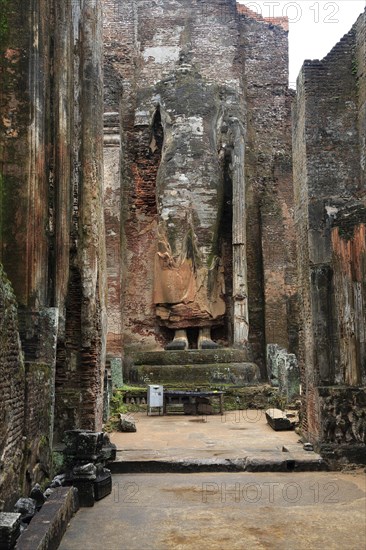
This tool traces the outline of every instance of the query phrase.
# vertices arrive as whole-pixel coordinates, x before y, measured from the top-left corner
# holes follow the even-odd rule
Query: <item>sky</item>
[[[286,0],[239,0],[240,3],[244,4],[252,10],[260,13],[264,17],[275,17],[287,15],[290,21],[289,43],[290,49],[289,77],[290,87],[294,88],[299,71],[305,59],[322,59],[332,48],[350,29],[357,18],[363,11],[366,5],[366,0],[337,0],[333,1],[325,0],[298,0],[294,1]]]

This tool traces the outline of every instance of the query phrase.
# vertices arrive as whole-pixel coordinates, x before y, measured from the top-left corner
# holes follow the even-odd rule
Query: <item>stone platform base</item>
[[[243,350],[229,349],[217,349],[213,350],[164,351],[132,353],[125,358],[125,365],[129,365],[127,376],[130,382],[141,384],[177,384],[218,385],[226,384],[242,386],[253,386],[260,383],[260,371],[256,364],[247,362],[247,352]]]
[[[215,385],[226,384],[242,386],[252,386],[257,385],[260,381],[260,375],[259,368],[254,363],[219,363],[215,364],[198,364],[176,365],[140,365],[132,367],[130,371],[130,381],[139,384],[194,384]]]
[[[348,464],[366,465],[366,444],[354,444],[350,443],[338,444],[335,443],[331,444],[323,444],[315,444],[316,449],[333,470],[340,469]]]
[[[244,363],[248,362],[248,356],[247,351],[229,348],[221,348],[213,350],[195,350],[173,351],[163,350],[159,351],[139,352],[127,352],[124,361],[131,362],[135,365],[194,365],[203,364],[226,363]]]

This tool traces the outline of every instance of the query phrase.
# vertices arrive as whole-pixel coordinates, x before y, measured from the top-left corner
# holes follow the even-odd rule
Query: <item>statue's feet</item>
[[[198,348],[199,349],[205,350],[206,349],[215,349],[219,348],[219,345],[211,339],[204,339],[199,343]]]
[[[171,351],[174,350],[184,350],[188,349],[188,340],[187,335],[185,330],[177,330],[175,333],[174,339],[169,343],[165,346],[165,350]]]
[[[219,348],[219,345],[212,340],[211,337],[211,332],[209,328],[202,328],[204,329],[200,329],[199,333],[198,344],[198,349],[203,349],[201,350],[210,349],[215,349]]]

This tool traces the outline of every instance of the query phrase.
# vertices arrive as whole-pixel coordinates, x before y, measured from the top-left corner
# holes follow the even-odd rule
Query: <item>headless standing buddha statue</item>
[[[188,66],[183,65],[171,76],[158,84],[159,108],[164,135],[160,164],[157,177],[158,225],[158,243],[155,265],[154,300],[158,321],[161,325],[174,330],[174,338],[165,348],[171,350],[188,348],[187,328],[199,328],[197,348],[202,349],[212,349],[218,347],[211,337],[211,327],[223,324],[225,313],[223,267],[220,260],[220,238],[219,229],[222,213],[223,191],[223,168],[220,160],[222,108],[218,86],[206,81]]]

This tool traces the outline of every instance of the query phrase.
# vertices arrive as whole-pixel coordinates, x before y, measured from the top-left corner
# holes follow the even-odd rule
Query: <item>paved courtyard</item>
[[[181,415],[151,416],[140,413],[134,415],[137,433],[114,433],[111,437],[118,449],[114,471],[121,472],[113,475],[113,493],[90,508],[82,508],[72,520],[60,547],[61,550],[171,550],[234,550],[265,550],[337,549],[360,550],[366,548],[366,477],[363,471],[346,473],[305,471],[317,465],[320,458],[316,453],[305,451],[295,431],[275,432],[268,425],[263,411],[248,410],[230,412],[220,415],[198,417]],[[261,464],[262,472],[239,471],[235,472],[216,471],[217,467],[247,464]],[[189,464],[189,473],[171,473],[169,467],[182,463]],[[286,460],[297,464],[299,471],[278,471]],[[167,468],[164,473],[151,473],[157,464],[164,464]],[[146,473],[131,473],[136,466]]]
[[[298,464],[300,469],[316,468],[320,458],[316,453],[305,451],[299,440],[299,436],[293,431],[276,432],[267,424],[264,410],[238,410],[227,412],[223,415],[199,416],[188,416],[175,414],[162,416],[148,416],[142,413],[133,414],[137,429],[137,433],[113,433],[110,438],[117,446],[117,463],[114,471],[121,473],[128,471],[138,463],[143,468],[144,463],[166,465],[184,463],[195,465],[207,465],[225,468],[225,466],[243,469],[249,464],[260,464],[263,469],[279,468],[284,462]]]
[[[245,473],[157,474],[114,475],[112,494],[90,508],[82,508],[73,519],[61,544],[60,550],[194,550],[200,549],[211,550],[309,550],[363,550],[366,546],[366,497],[365,474],[320,472],[305,473],[275,473],[268,472],[259,474]]]

